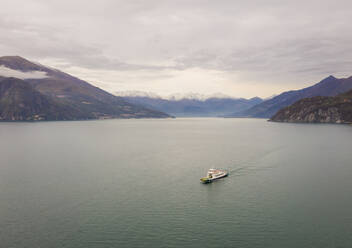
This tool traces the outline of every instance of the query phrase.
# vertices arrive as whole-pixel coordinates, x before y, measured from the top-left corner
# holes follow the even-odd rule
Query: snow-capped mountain
[[[139,91],[133,90],[135,91],[121,91],[115,92],[116,97],[117,96],[126,97],[141,97],[156,98],[168,100],[173,101],[177,101],[185,99],[191,100],[195,100],[204,101],[208,99],[216,98],[219,99],[238,99],[240,98],[233,97],[222,93],[204,94],[189,92],[191,93],[176,93],[165,96],[161,96],[157,94],[152,92]]]
[[[183,94],[179,93],[170,95],[165,97],[162,97],[156,94],[148,92],[134,91],[123,92],[116,92],[116,95],[123,97],[126,101],[162,111],[175,116],[201,117],[224,116],[237,112],[243,111],[263,101],[257,97],[249,99],[240,98],[236,98],[220,93],[208,95],[204,95],[197,93],[191,93]]]
[[[130,90],[132,91],[121,91],[115,92],[116,97],[117,96],[124,97],[141,97],[158,98],[162,98],[161,96],[155,93],[151,92],[140,91],[134,90]]]

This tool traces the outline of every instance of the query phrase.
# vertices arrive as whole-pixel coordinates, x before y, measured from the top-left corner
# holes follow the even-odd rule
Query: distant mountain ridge
[[[152,93],[148,93],[144,94],[140,92],[136,93],[131,92],[133,94],[119,93],[116,94],[124,95],[125,100],[134,104],[138,104],[164,112],[177,117],[211,117],[224,116],[237,111],[243,111],[263,101],[257,97],[249,99],[239,98],[232,98],[228,96],[220,94],[209,95],[209,96],[197,94],[178,94],[172,95],[166,98],[163,98]]]
[[[287,122],[310,123],[352,123],[352,90],[334,97],[319,96],[310,98],[305,98],[298,101],[292,105],[284,108],[277,112],[270,120],[276,122]]]
[[[0,58],[0,65],[4,70],[0,70],[0,74],[2,89],[0,112],[1,114],[0,119],[9,121],[24,120],[66,120],[89,119],[116,118],[165,118],[170,116],[164,113],[126,102],[123,98],[115,96],[101,89],[68,74],[36,63],[31,62],[19,56],[6,56]],[[37,78],[31,78],[34,72],[42,72],[41,77]],[[22,79],[10,77],[14,74],[18,74]],[[53,115],[55,111],[62,114]],[[27,110],[25,102],[29,104]],[[49,106],[45,107],[44,101]]]
[[[279,110],[292,104],[301,99],[310,97],[319,96],[334,96],[352,89],[352,77],[338,79],[333,76],[329,76],[318,83],[312,86],[298,90],[288,91],[274,97],[239,113],[235,113],[229,116],[236,117],[250,117],[265,118],[269,118],[275,114]]]
[[[204,101],[208,99],[216,98],[221,99],[245,99],[243,98],[233,97],[222,93],[204,94],[190,92],[188,93],[176,93],[165,96],[161,96],[153,92],[137,91],[119,91],[114,93],[116,96],[125,97],[140,97],[157,98],[167,100],[173,100],[175,101],[188,99],[189,100],[197,100]]]

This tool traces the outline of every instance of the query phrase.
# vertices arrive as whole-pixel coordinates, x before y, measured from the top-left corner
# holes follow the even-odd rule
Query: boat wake
[[[227,168],[227,171],[231,174],[235,176],[239,176],[246,175],[262,170],[266,170],[274,168],[278,166],[278,165],[274,163],[275,159],[271,158],[280,150],[284,148],[283,147],[279,147],[281,148],[271,150],[264,153],[245,162],[236,162],[233,164],[240,164],[241,166],[235,168],[231,167]]]

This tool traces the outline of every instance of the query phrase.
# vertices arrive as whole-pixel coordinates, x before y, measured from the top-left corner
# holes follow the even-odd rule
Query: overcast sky
[[[352,76],[352,1],[348,0],[289,0],[111,0],[0,0],[0,55],[19,55],[62,70],[72,74],[111,92],[130,90],[150,91],[163,95],[175,93],[197,92],[203,94],[222,93],[238,97],[269,96],[287,90],[301,88],[312,84],[331,74],[340,77]]]

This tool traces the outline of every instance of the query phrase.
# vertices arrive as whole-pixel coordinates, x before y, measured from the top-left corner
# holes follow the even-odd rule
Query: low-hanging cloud
[[[29,71],[25,72],[11,69],[2,65],[0,67],[0,76],[7,77],[13,77],[21,79],[40,79],[47,78],[48,76],[46,72],[40,71]]]

